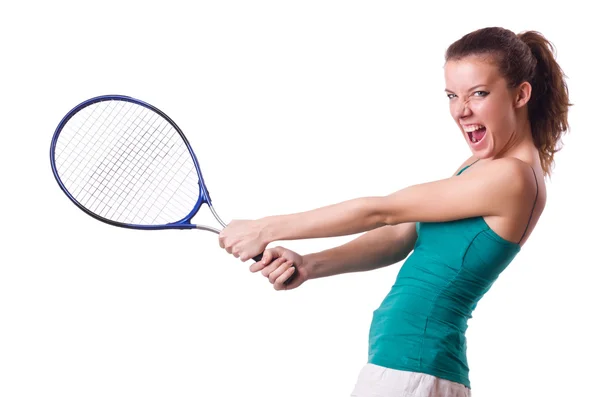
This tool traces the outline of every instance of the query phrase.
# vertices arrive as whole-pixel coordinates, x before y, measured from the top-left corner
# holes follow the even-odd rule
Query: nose
[[[458,114],[459,117],[464,118],[469,116],[472,115],[472,111],[471,111],[469,102],[470,101],[466,100],[461,104],[459,105]]]
[[[457,100],[452,102],[451,109],[452,114],[455,119],[463,119],[468,117],[472,115],[472,109],[471,111],[469,100]]]

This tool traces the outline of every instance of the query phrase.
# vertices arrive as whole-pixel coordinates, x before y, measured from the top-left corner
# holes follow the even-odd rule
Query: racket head
[[[75,205],[87,214],[98,220],[115,226],[139,229],[192,229],[198,227],[190,222],[203,204],[212,205],[209,193],[204,181],[197,158],[188,140],[174,121],[159,109],[143,101],[125,95],[103,95],[86,100],[71,109],[62,119],[56,128],[51,141],[50,160],[53,174],[60,188]],[[168,208],[169,215],[152,216],[161,210],[154,204],[146,204],[152,200],[166,200],[165,194],[140,193],[141,188],[149,191],[162,188],[151,185],[157,178],[152,173],[161,165],[165,168],[174,165],[167,162],[159,162],[158,157],[171,159],[176,154],[180,156],[186,176],[176,176],[185,180],[180,183],[186,187],[186,197],[179,209]],[[137,179],[147,178],[145,183],[139,183],[124,194],[122,185],[118,197],[110,197],[102,191],[117,184],[123,184],[127,174],[137,173]],[[132,205],[127,196],[135,197],[139,198],[135,205],[150,206],[150,210],[138,208],[137,213],[153,211],[149,216],[122,216],[115,213]],[[155,158],[143,159],[159,138],[167,153],[151,153]],[[114,211],[105,211],[96,209],[103,204],[94,205],[89,203],[90,198],[105,202],[103,208],[115,207]],[[176,153],[171,153],[168,144],[177,144]],[[174,188],[172,182],[169,187],[162,186],[169,194]],[[162,178],[168,184],[170,175],[168,171]],[[124,136],[131,141],[122,141]],[[171,197],[177,195],[176,190]],[[166,139],[164,134],[170,134]],[[100,150],[99,145],[105,145]],[[98,171],[102,166],[104,171]]]

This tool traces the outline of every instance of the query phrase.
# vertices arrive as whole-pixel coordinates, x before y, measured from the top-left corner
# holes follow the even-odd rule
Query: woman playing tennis
[[[465,336],[468,321],[478,302],[527,241],[544,209],[546,201],[545,177],[550,175],[563,133],[568,130],[567,112],[570,105],[564,75],[554,57],[552,44],[539,33],[530,31],[519,34],[500,28],[487,28],[468,33],[446,50],[444,73],[450,112],[473,154],[449,178],[407,187],[387,196],[359,198],[301,213],[232,222],[219,235],[220,246],[243,261],[258,255],[273,241],[341,236],[367,232],[346,244],[317,253],[302,255],[281,247],[266,250],[262,260],[251,266],[251,271],[261,271],[278,290],[295,288],[308,280],[344,273],[372,270],[406,259],[391,289],[373,316],[369,337],[368,362],[361,371],[352,396],[462,397],[471,395]]]

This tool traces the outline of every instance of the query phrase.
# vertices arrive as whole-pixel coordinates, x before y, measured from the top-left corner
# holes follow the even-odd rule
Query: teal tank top
[[[449,222],[429,223],[416,223],[418,235],[414,250],[403,264],[391,289],[379,307],[374,311],[369,336],[369,363],[393,369],[424,373],[463,384],[470,389],[469,370],[466,354],[467,347],[466,338],[467,322],[479,301],[520,250],[520,245],[503,239],[490,228],[481,216]]]

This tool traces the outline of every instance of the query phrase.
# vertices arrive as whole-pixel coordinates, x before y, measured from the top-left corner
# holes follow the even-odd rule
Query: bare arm
[[[478,216],[505,216],[523,202],[523,196],[529,193],[528,179],[531,179],[531,172],[525,164],[513,159],[498,159],[461,176],[411,186],[387,196],[359,198],[301,213],[263,218],[261,227],[264,240],[269,241],[327,237],[355,234],[375,229],[384,226],[418,221],[431,222],[442,222]]]
[[[513,158],[503,158],[487,162],[460,176],[411,186],[387,196],[367,197],[351,200],[309,211],[294,214],[268,217],[253,221],[233,221],[221,233],[219,237],[220,246],[244,262],[263,251],[270,242],[286,240],[341,236],[366,232],[383,227],[416,222],[442,222],[479,216],[511,217],[522,211],[524,203],[530,204],[529,196],[533,197],[536,189],[530,167],[523,162]]]
[[[338,274],[372,270],[393,264],[405,259],[413,249],[417,238],[416,228],[414,222],[392,226],[386,226],[370,231],[355,239],[343,245],[317,253],[309,254],[304,256],[304,261],[309,279],[321,278]]]

